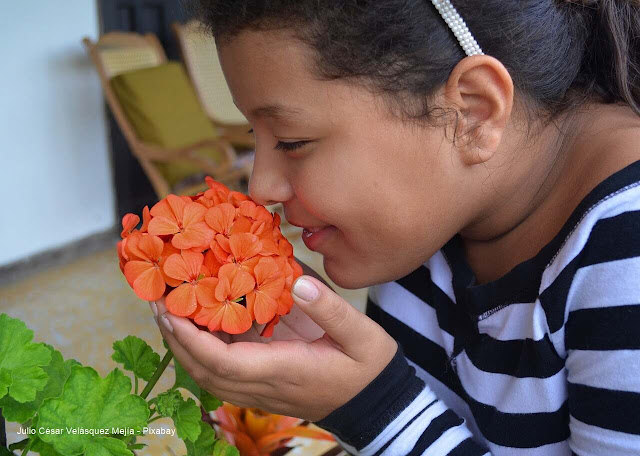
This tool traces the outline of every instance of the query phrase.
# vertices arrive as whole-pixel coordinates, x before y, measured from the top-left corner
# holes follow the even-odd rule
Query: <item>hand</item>
[[[304,274],[293,285],[302,285],[303,279],[317,289],[319,295],[309,303],[292,292],[296,307],[326,333],[310,342],[296,337],[292,340],[274,340],[264,343],[242,341],[227,343],[209,332],[199,330],[191,320],[167,313],[163,300],[157,301],[158,319],[161,332],[176,358],[198,385],[220,399],[242,407],[254,407],[272,413],[296,417],[317,422],[347,402],[363,389],[388,365],[398,349],[397,342],[376,323],[354,308],[319,280]],[[296,329],[293,317],[290,328]]]

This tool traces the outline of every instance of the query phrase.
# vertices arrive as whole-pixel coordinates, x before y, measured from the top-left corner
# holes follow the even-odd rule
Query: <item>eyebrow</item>
[[[251,115],[258,118],[263,117],[270,117],[279,120],[284,120],[293,117],[302,115],[305,112],[296,108],[289,107],[276,103],[255,108],[251,111]],[[237,108],[237,106],[234,100],[234,104]]]

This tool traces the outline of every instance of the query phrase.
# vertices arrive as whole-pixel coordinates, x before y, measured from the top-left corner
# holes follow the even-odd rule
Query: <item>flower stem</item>
[[[139,381],[137,375],[134,374],[135,380],[135,393],[137,396],[139,389]]]
[[[159,419],[163,418],[163,416],[157,416],[153,418],[148,421],[149,424]]]
[[[29,440],[29,441],[23,450],[22,455],[22,456],[26,456],[31,448],[32,440]]]
[[[145,387],[140,395],[144,400],[148,396],[162,374],[173,357],[172,351],[168,350],[164,357],[158,366],[152,377]]]

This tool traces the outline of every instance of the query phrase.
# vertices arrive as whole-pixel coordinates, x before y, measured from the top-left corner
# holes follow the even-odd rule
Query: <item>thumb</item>
[[[372,332],[380,332],[387,336],[383,329],[373,321],[353,307],[349,303],[320,281],[308,275],[303,275],[294,282],[292,289],[292,297],[301,310],[326,332],[324,339],[327,335],[341,347],[344,353],[356,360],[363,360],[370,357]]]

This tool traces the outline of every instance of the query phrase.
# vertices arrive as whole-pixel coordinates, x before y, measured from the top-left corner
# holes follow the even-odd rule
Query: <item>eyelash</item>
[[[276,146],[275,145],[275,149],[279,150],[292,151],[298,149],[302,147],[310,141],[300,141],[298,142],[288,143],[282,142],[278,142]],[[253,129],[249,129],[248,133],[253,133]]]

